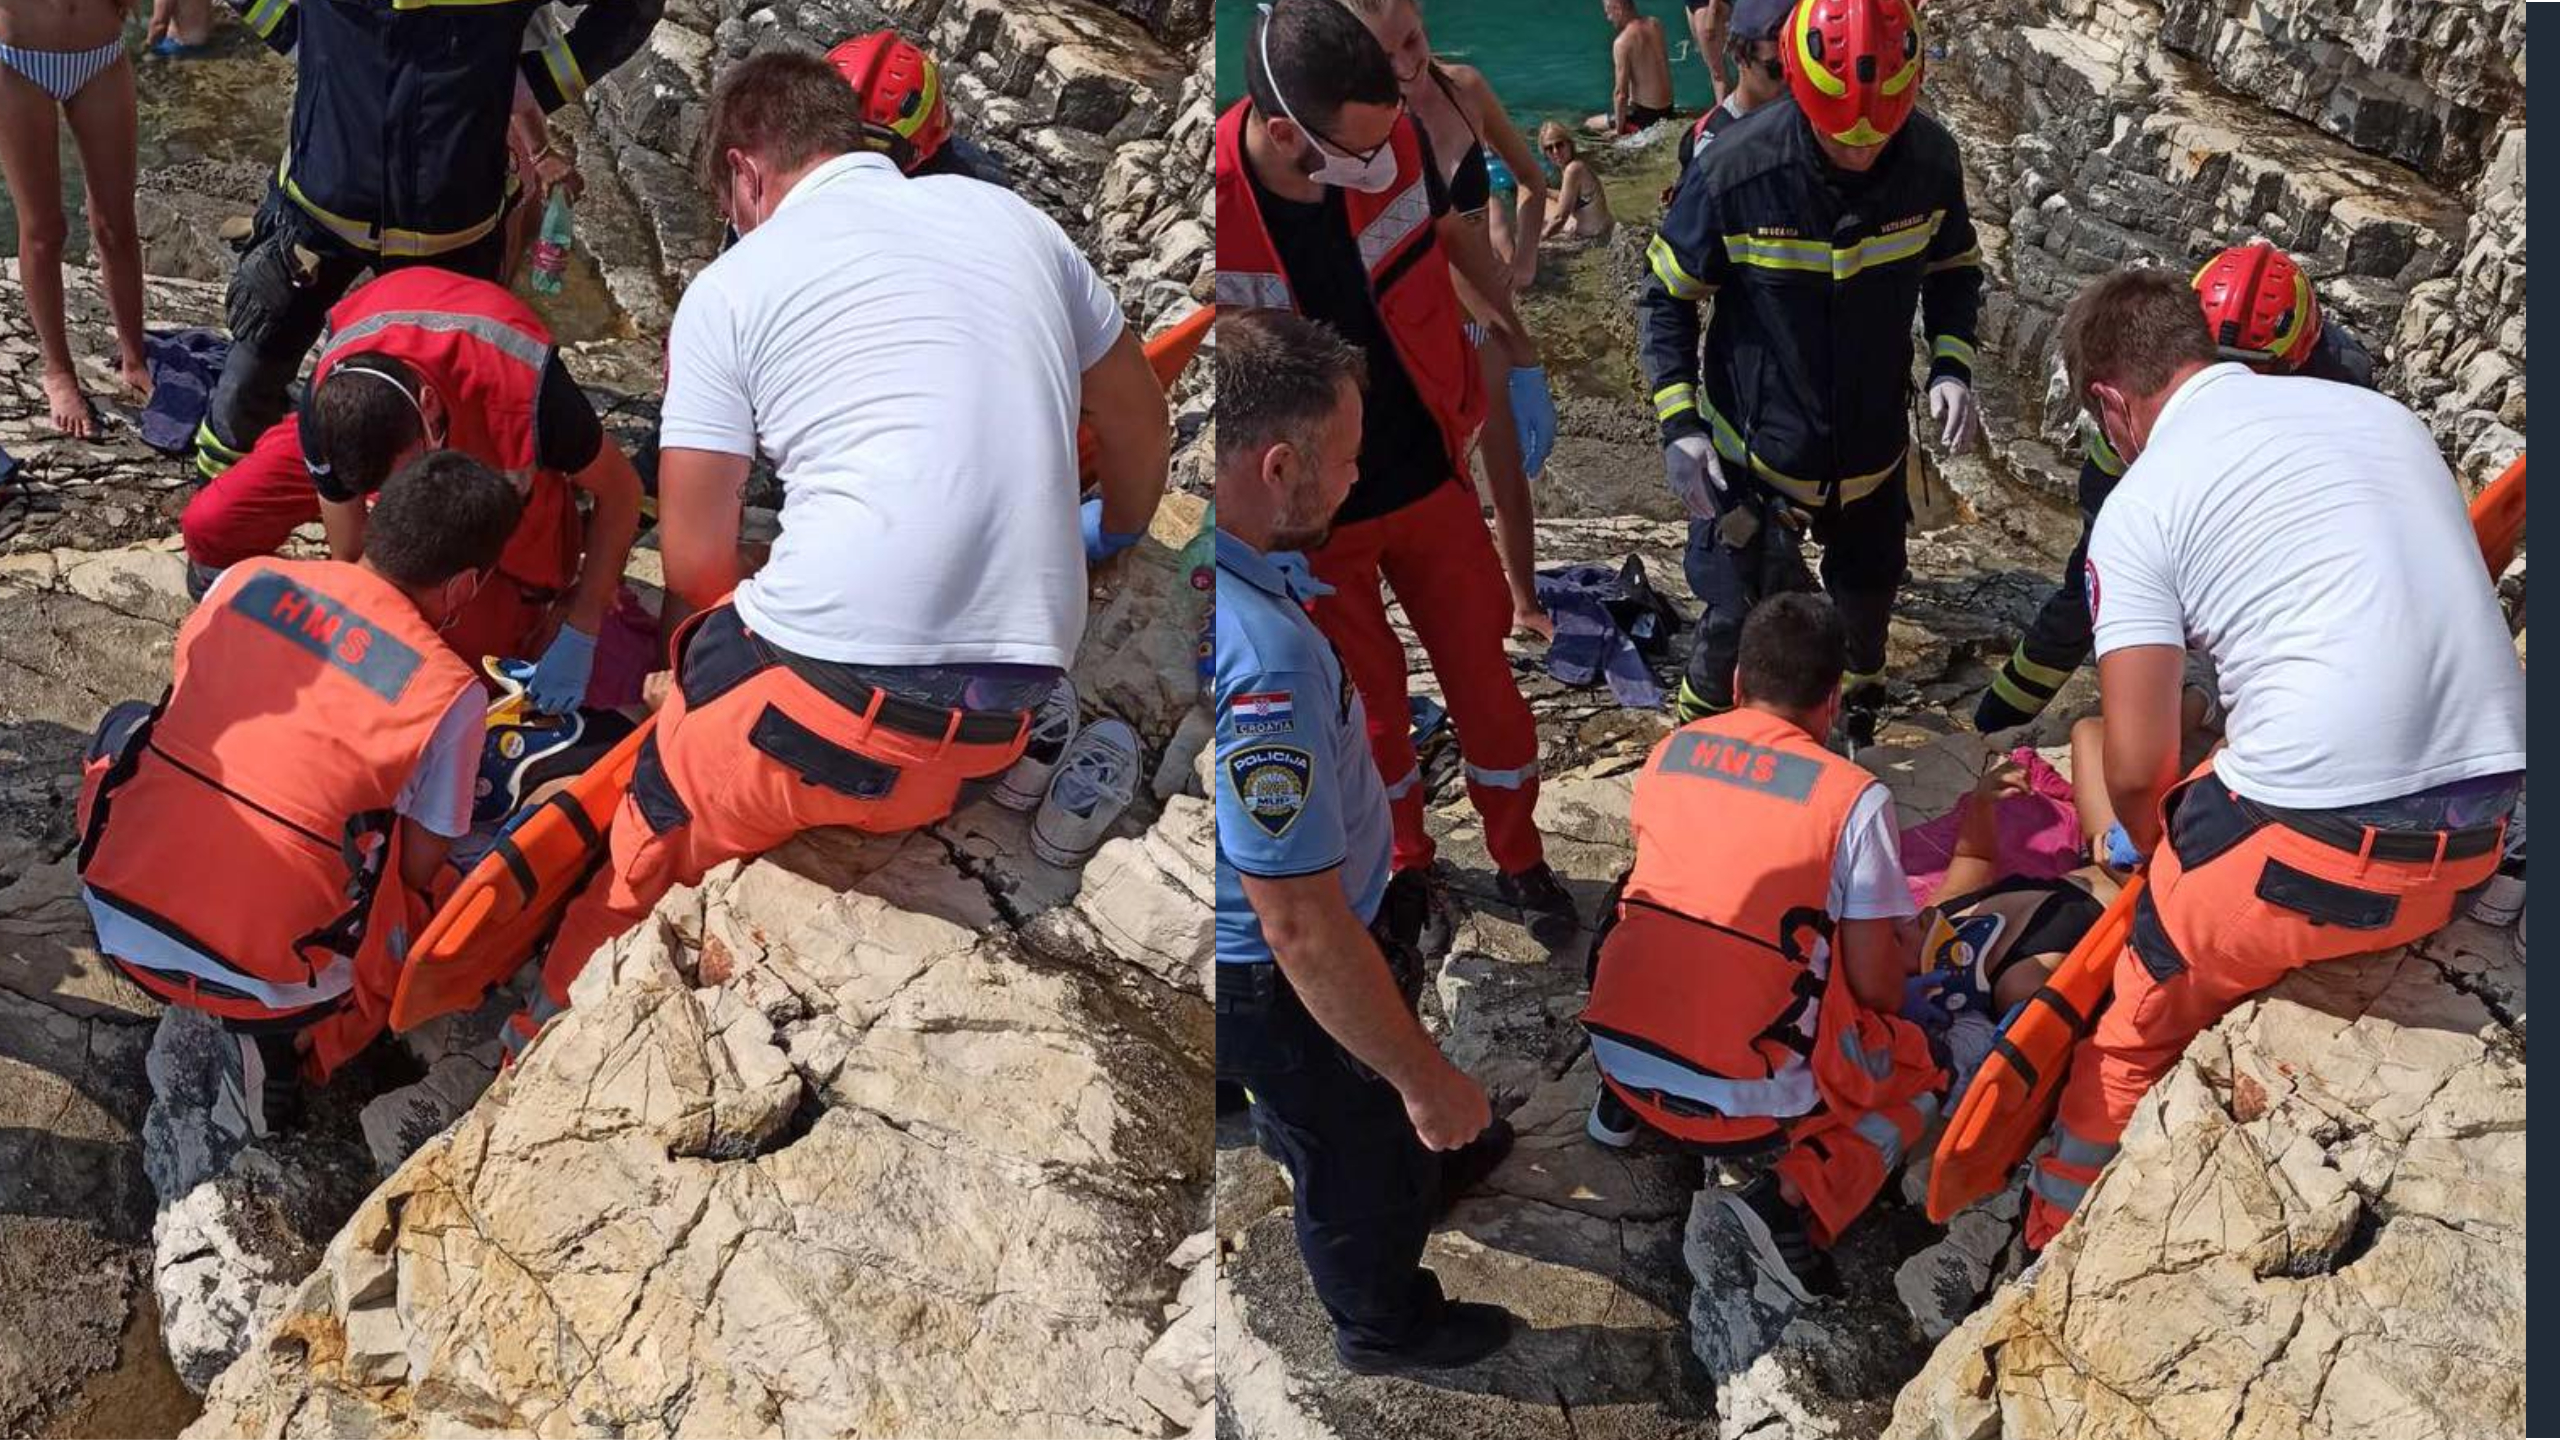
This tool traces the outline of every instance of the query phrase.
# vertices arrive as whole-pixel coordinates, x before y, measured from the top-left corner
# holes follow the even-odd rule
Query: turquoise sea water
[[[1549,118],[1572,120],[1606,109],[1612,77],[1609,46],[1614,35],[1598,0],[1435,0],[1425,5],[1424,22],[1438,54],[1474,65],[1484,71],[1516,122],[1530,123]],[[1693,51],[1681,0],[1639,0],[1639,9],[1662,20],[1671,56],[1676,106],[1692,113],[1714,103],[1709,71]],[[1254,0],[1216,0],[1218,88],[1222,106],[1242,93],[1243,47],[1255,9]]]

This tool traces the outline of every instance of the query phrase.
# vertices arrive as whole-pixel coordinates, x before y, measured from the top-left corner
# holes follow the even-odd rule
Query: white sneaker
[[[2502,927],[2519,921],[2524,912],[2527,893],[2526,878],[2521,874],[2509,874],[2502,871],[2493,875],[2471,905],[2470,918],[2485,924]]]
[[[1029,811],[1042,803],[1059,760],[1079,729],[1078,695],[1072,679],[1063,675],[1035,713],[1025,751],[1001,778],[991,797],[997,804],[1014,811]]]
[[[1054,777],[1034,819],[1031,838],[1034,851],[1043,861],[1063,867],[1080,866],[1097,851],[1110,827],[1133,801],[1138,778],[1139,740],[1131,726],[1115,718],[1107,718],[1076,734],[1058,761]]]

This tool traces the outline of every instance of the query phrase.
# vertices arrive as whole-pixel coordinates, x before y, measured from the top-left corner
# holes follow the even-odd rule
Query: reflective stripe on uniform
[[[115,942],[110,952],[126,966],[165,977],[181,987],[188,978],[218,985],[279,1013],[302,1010],[337,999],[354,987],[353,959],[337,954],[326,967],[311,972],[307,981],[295,983],[272,982],[242,970],[175,937],[164,925],[145,919],[107,895],[84,884],[80,893],[95,926]]]
[[[293,8],[296,0],[258,0],[244,16],[244,23],[262,40],[272,35],[286,13]]]
[[[2074,1211],[2087,1193],[2089,1182],[2070,1179],[2042,1165],[2031,1167],[2026,1187],[2031,1194],[2066,1212]]]
[[[552,348],[536,338],[491,317],[452,312],[413,310],[380,312],[364,317],[345,329],[324,338],[322,347],[323,363],[333,361],[338,354],[394,326],[442,334],[464,334],[487,343],[500,352],[538,372],[548,365]]]
[[[1815,508],[1824,504],[1828,493],[1836,493],[1843,504],[1861,499],[1904,471],[1908,454],[1897,454],[1890,464],[1878,470],[1844,477],[1828,486],[1791,476],[1770,466],[1748,450],[1739,433],[1716,408],[1703,390],[1697,394],[1698,409],[1708,422],[1715,447],[1723,458],[1749,467],[1753,473],[1791,499]]]
[[[245,456],[226,445],[210,430],[209,419],[200,423],[195,436],[195,464],[200,474],[209,479],[216,479]]]
[[[1656,278],[1676,300],[1697,300],[1709,293],[1712,288],[1692,275],[1681,265],[1674,250],[1661,235],[1657,234],[1648,247],[1647,258],[1650,269]]]
[[[1981,254],[1977,245],[1955,255],[1930,262],[1924,267],[1924,274],[1935,274],[1962,268],[1980,268]]]
[[[1374,274],[1388,255],[1423,226],[1431,223],[1430,195],[1425,180],[1419,177],[1373,218],[1356,239],[1363,269]]]
[[[1932,358],[1948,358],[1956,360],[1970,368],[1975,365],[1975,351],[1973,346],[1960,338],[1948,334],[1934,337],[1932,348]]]
[[[1870,1052],[1859,1043],[1855,1028],[1843,1028],[1839,1036],[1839,1048],[1848,1059],[1871,1078],[1880,1081],[1887,1079],[1893,1073],[1895,1062],[1890,1049],[1880,1052]]]
[[[581,100],[588,87],[588,82],[565,35],[555,33],[546,39],[539,51],[547,70],[564,101],[573,103]]]
[[[1834,281],[1844,281],[1872,268],[1922,256],[1944,221],[1944,210],[1932,211],[1925,223],[1886,235],[1872,236],[1847,246],[1835,246],[1816,241],[1729,233],[1723,237],[1728,258],[1737,264],[1829,275]]]
[[[478,242],[496,229],[500,212],[462,231],[437,233],[416,231],[392,227],[375,227],[334,214],[310,199],[290,176],[290,154],[279,165],[277,184],[296,205],[338,239],[355,248],[396,258],[422,258],[445,254]]]
[[[1675,383],[1656,390],[1653,397],[1656,407],[1658,420],[1667,420],[1684,410],[1694,412],[1696,408],[1696,391],[1693,385],[1686,383]]]
[[[1491,769],[1469,764],[1463,766],[1469,782],[1495,788],[1518,789],[1539,778],[1539,769],[1536,760],[1525,765],[1511,769]]]
[[[1884,1114],[1868,1112],[1859,1116],[1854,1125],[1855,1133],[1878,1151],[1883,1165],[1889,1172],[1901,1159],[1903,1143],[1900,1131]]]
[[[1216,273],[1216,301],[1221,307],[1286,309],[1292,306],[1290,292],[1284,275],[1266,272],[1243,272],[1222,270]]]
[[[2001,671],[1995,672],[1990,688],[1999,699],[2012,708],[2031,717],[2040,714],[2053,698],[2051,694],[2038,695],[2027,690],[2016,682],[2008,668],[2004,667]]]
[[[565,1011],[567,1006],[552,999],[547,991],[537,987],[528,1005],[518,1018],[529,1021],[531,1028],[527,1030],[511,1024],[502,1027],[501,1038],[505,1053],[512,1061],[550,1019]]]
[[[1842,674],[1841,684],[1844,692],[1854,690],[1862,686],[1880,684],[1883,679],[1884,672],[1880,669],[1872,672],[1847,671]]]
[[[2028,657],[2022,639],[2007,665],[2022,680],[2045,687],[2050,690],[2057,689],[2069,680],[2071,672],[2037,663]]]
[[[1392,801],[1401,800],[1414,791],[1420,783],[1420,773],[1418,766],[1384,787],[1386,798]]]
[[[2057,1164],[2094,1170],[2102,1168],[2113,1158],[2120,1148],[2117,1144],[2095,1142],[2077,1134],[2064,1125],[2057,1124],[2055,1128],[2055,1147],[2049,1158]]]

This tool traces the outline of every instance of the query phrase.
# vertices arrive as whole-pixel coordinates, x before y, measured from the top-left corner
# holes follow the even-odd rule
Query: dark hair
[[[1283,442],[1311,449],[1316,432],[1341,403],[1339,389],[1346,380],[1356,387],[1365,385],[1365,357],[1327,324],[1286,311],[1265,309],[1226,313],[1215,326],[1216,461],[1220,470],[1233,460],[1257,456]]]
[[[1348,103],[1396,105],[1402,93],[1389,57],[1356,14],[1335,0],[1276,0],[1249,25],[1245,43],[1246,89],[1256,112],[1266,118],[1294,116],[1306,125],[1328,130]],[[1266,48],[1271,66],[1263,65]]]
[[[400,454],[425,442],[421,399],[425,380],[410,364],[384,353],[360,352],[338,358],[310,398],[310,437],[319,452],[305,456],[307,465],[328,475],[341,495],[362,496],[380,489]]]
[[[2131,266],[2107,273],[2085,285],[2066,308],[2061,325],[2061,347],[2072,395],[2082,408],[2094,411],[2089,386],[2103,382],[2137,395],[2149,396],[2164,390],[2177,370],[2190,363],[2213,364],[2221,357],[2191,284],[2168,268]]]
[[[861,102],[843,76],[821,57],[793,50],[773,50],[751,56],[725,71],[714,88],[696,159],[700,182],[716,194],[727,182],[725,157],[732,149],[756,156],[779,170],[793,170],[819,159],[867,148]]]
[[[370,514],[365,543],[365,560],[375,571],[398,584],[414,587],[434,586],[466,572],[494,567],[518,520],[523,503],[511,482],[490,467],[460,451],[438,450],[423,454],[395,472],[383,485]]]
[[[1801,713],[1820,705],[1840,683],[1846,668],[1846,635],[1836,607],[1824,594],[1793,590],[1767,598],[1751,610],[1741,629],[1737,670],[1740,689],[1747,699]]]

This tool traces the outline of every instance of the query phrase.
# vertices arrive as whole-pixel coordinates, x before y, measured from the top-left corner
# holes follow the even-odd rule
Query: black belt
[[[748,631],[747,640],[768,663],[781,665],[832,701],[854,714],[870,714],[876,696],[879,709],[872,717],[877,725],[914,738],[939,741],[948,735],[959,744],[1010,744],[1027,727],[1029,712],[956,709],[911,699],[872,685],[851,674],[847,666],[801,657],[782,650]]]
[[[2329,812],[2289,810],[2257,804],[2232,792],[2235,804],[2256,823],[2278,825],[2340,851],[2386,861],[2409,863],[2466,859],[2493,852],[2503,843],[2504,824],[2495,823],[2456,830],[2390,830],[2356,824]]]

